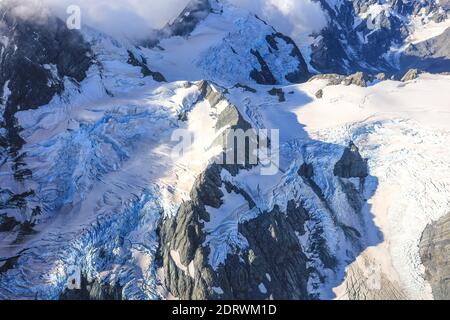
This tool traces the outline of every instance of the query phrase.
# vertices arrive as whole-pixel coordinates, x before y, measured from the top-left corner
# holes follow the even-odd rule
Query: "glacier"
[[[155,47],[139,46],[126,40],[113,38],[90,28],[82,29],[83,38],[91,45],[94,61],[80,84],[64,78],[64,91],[38,109],[17,111],[16,116],[24,142],[23,159],[33,176],[24,182],[15,181],[8,162],[0,162],[0,184],[7,194],[19,194],[33,190],[26,199],[34,207],[39,207],[32,230],[16,227],[0,234],[0,299],[59,299],[65,291],[70,268],[77,265],[89,282],[98,281],[106,287],[118,287],[124,300],[182,298],[170,290],[171,263],[180,282],[199,282],[205,280],[198,274],[203,270],[221,272],[237,260],[247,258],[244,252],[253,252],[255,239],[243,234],[256,220],[263,229],[268,224],[272,239],[281,238],[273,226],[293,216],[305,218],[302,225],[294,230],[296,254],[305,262],[306,295],[297,297],[321,299],[352,299],[372,294],[377,298],[404,298],[429,299],[433,296],[419,256],[419,241],[424,228],[450,211],[450,158],[445,147],[449,138],[449,75],[423,73],[416,79],[405,82],[391,80],[370,82],[367,87],[330,85],[321,78],[298,84],[289,75],[308,78],[311,70],[310,57],[297,56],[296,45],[254,15],[225,4],[201,21],[187,37],[175,36],[164,38]],[[185,209],[195,198],[199,181],[212,166],[213,160],[222,150],[213,147],[221,115],[230,111],[254,129],[280,129],[280,163],[277,175],[260,175],[261,164],[236,170],[221,168],[217,177],[219,202],[204,206],[206,216],[194,222],[204,237],[197,247],[206,256],[184,261],[183,251],[170,247],[174,242],[189,243],[191,238],[179,239],[176,233],[167,245],[169,264],[165,265],[160,236],[167,221],[183,224]],[[368,175],[347,177],[336,175],[336,165],[352,147],[367,160]],[[275,270],[264,270],[251,292],[257,298],[273,298],[273,287],[277,281]],[[172,155],[179,142],[173,139],[179,129],[188,131],[194,138],[187,153],[177,158]],[[269,66],[274,81],[264,84],[251,77],[252,71],[263,72],[264,68],[256,51]],[[9,207],[2,211],[19,223],[26,223],[30,217],[24,208]],[[168,83],[144,75],[141,67],[130,64],[130,53],[142,64],[164,76]],[[217,282],[208,284],[209,298],[227,297],[230,289]],[[368,285],[371,271],[380,279],[384,292]],[[381,14],[383,7],[371,7],[361,18]],[[429,34],[412,34],[410,41],[424,40]],[[272,89],[282,90],[285,102],[270,93]],[[7,101],[10,91],[5,83],[2,101]],[[271,215],[282,218],[271,224],[264,220]],[[185,292],[179,288],[179,293],[195,298],[203,296]],[[43,69],[55,74],[54,66],[44,64]],[[430,25],[434,36],[443,30]]]

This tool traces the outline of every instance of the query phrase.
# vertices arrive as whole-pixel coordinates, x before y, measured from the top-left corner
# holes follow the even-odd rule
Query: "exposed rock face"
[[[327,80],[329,86],[338,85],[343,85],[347,86],[352,85],[356,85],[362,87],[367,87],[369,82],[375,80],[376,77],[366,74],[362,72],[358,72],[348,76],[336,74],[321,74],[311,77],[309,81],[313,81],[318,79]]]
[[[16,256],[0,261],[0,275],[7,272],[9,270],[14,268],[20,257],[21,256]]]
[[[450,11],[449,1],[436,1],[432,0],[418,1],[393,0],[387,1],[372,0],[368,1],[361,0],[343,1],[318,0],[329,18],[328,26],[319,33],[318,39],[312,47],[311,64],[315,69],[323,73],[351,74],[357,71],[362,71],[370,73],[383,72],[394,74],[412,68],[419,68],[433,72],[448,71],[448,39],[448,35],[410,47],[405,53],[400,66],[386,56],[392,47],[400,47],[410,34],[409,25],[409,20],[422,14],[428,16],[430,20],[441,21],[447,18]],[[377,6],[378,10],[369,10],[373,6]],[[428,54],[430,49],[432,54]]]
[[[208,16],[212,9],[211,5],[209,0],[191,0],[191,1],[175,20],[167,25],[164,29],[163,32],[170,36],[188,36],[195,28],[198,24],[200,22]]]
[[[305,234],[305,221],[309,219],[307,211],[301,206],[297,207],[294,202],[290,202],[286,213],[275,207],[273,211],[266,213],[251,221],[242,224],[239,228],[239,232],[248,240],[250,249],[240,255],[229,256],[225,265],[219,268],[219,285],[227,294],[220,298],[245,299],[292,299],[303,300],[312,298],[308,293],[308,284],[309,274],[306,255],[302,251],[297,238]]]
[[[249,86],[238,83],[233,87],[238,88],[244,89],[243,90],[248,92],[255,93],[257,92],[257,90]]]
[[[6,216],[7,215],[0,215],[0,232],[5,232],[12,231],[16,226],[20,224],[15,218]]]
[[[253,50],[252,48],[251,53],[257,60],[260,66],[260,70],[256,69],[256,68],[251,71],[250,76],[253,79],[259,84],[262,84],[273,85],[277,83],[277,81],[271,71],[267,63],[261,55],[259,51],[257,50]]]
[[[420,253],[422,260],[422,262],[426,269],[425,274],[426,278],[431,285],[434,298],[440,300],[450,300],[450,214],[447,214],[438,221],[428,226],[427,227],[422,235],[420,246]]]
[[[141,57],[141,60],[137,59],[135,55],[130,51],[128,51],[129,56],[128,63],[132,65],[137,67],[141,67],[141,71],[144,77],[151,76],[155,81],[160,82],[166,82],[165,78],[161,73],[157,72],[151,71],[147,65],[147,62],[145,58]]]
[[[369,79],[367,75],[362,72],[358,72],[346,78],[346,84],[348,83],[349,85],[353,84],[362,87],[367,87],[367,83]]]
[[[214,272],[208,264],[207,259],[208,252],[206,248],[201,245],[205,240],[205,236],[201,230],[203,226],[200,221],[207,221],[209,218],[204,206],[207,205],[218,208],[221,204],[221,198],[223,195],[219,188],[221,184],[219,167],[213,166],[198,178],[191,195],[193,201],[186,202],[182,204],[178,212],[177,219],[169,220],[165,221],[161,227],[160,234],[161,257],[164,270],[165,285],[173,296],[183,299],[206,299],[211,298],[214,294],[211,288],[216,281]]]
[[[291,46],[293,50],[288,54],[299,63],[295,71],[291,71],[284,76],[285,80],[291,83],[299,83],[304,82],[309,78],[309,73],[307,65],[299,49],[294,41],[290,38],[278,32],[266,36],[266,41],[269,45],[269,51],[271,55],[275,55],[280,50],[279,43],[284,43],[283,45]],[[260,70],[254,69],[250,72],[250,77],[255,80],[259,84],[275,85],[279,82],[274,76],[267,62],[258,50],[251,49],[251,54],[255,56],[260,66]]]
[[[368,169],[367,160],[363,159],[359,153],[359,149],[355,146],[353,142],[350,142],[349,147],[345,149],[344,153],[340,161],[336,165],[334,170],[334,174],[342,178],[366,178],[368,175]]]
[[[270,95],[278,97],[279,101],[280,102],[284,102],[286,101],[285,94],[283,90],[279,88],[273,88],[268,92]]]
[[[209,214],[205,211],[205,206],[220,208],[223,194],[220,190],[222,184],[219,166],[211,166],[197,181],[191,196],[193,200],[182,205],[176,219],[165,221],[161,229],[162,262],[165,274],[165,284],[172,295],[182,299],[266,299],[270,297],[276,299],[310,299],[307,289],[309,274],[306,257],[299,246],[298,237],[305,233],[304,224],[308,217],[307,210],[290,202],[287,213],[281,212],[277,206],[272,212],[264,213],[256,219],[245,223],[239,226],[239,231],[247,240],[251,249],[238,253],[228,255],[227,262],[214,271],[207,258],[210,250],[202,245],[207,237],[203,230],[204,225],[201,221],[209,221]],[[323,248],[325,256],[327,250]]]
[[[273,50],[279,50],[278,43],[283,40],[287,45],[292,47],[290,55],[298,61],[298,66],[296,70],[289,73],[284,76],[286,80],[292,83],[300,83],[304,82],[308,79],[309,75],[309,71],[306,63],[296,43],[289,37],[281,33],[278,32],[273,34],[266,37],[266,40],[269,44]]]

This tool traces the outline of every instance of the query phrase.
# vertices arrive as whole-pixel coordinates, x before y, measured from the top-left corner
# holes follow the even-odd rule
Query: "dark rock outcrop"
[[[363,159],[359,152],[359,150],[356,145],[351,141],[349,145],[344,151],[342,158],[336,164],[334,170],[334,175],[343,178],[366,178],[368,175],[368,169],[367,160]]]
[[[309,219],[307,211],[302,206],[296,206],[294,202],[290,202],[286,213],[276,207],[270,212],[262,214],[257,218],[239,226],[239,231],[247,240],[251,249],[247,250],[239,255],[229,255],[225,264],[219,267],[218,273],[220,286],[225,292],[222,298],[241,299],[284,299],[305,300],[314,298],[308,294],[308,287],[309,271],[307,265],[307,258],[299,244],[298,236],[305,234],[305,222]]]
[[[260,70],[254,69],[251,71],[250,76],[253,79],[259,84],[273,85],[277,83],[277,81],[271,71],[267,63],[258,51],[251,49],[251,54],[256,57],[257,60],[260,65]]]
[[[323,89],[321,89],[317,91],[315,95],[317,99],[322,99],[323,97],[323,93],[324,95]]]
[[[191,195],[192,201],[184,202],[180,207],[177,214],[177,218],[163,221],[159,233],[161,250],[160,248],[161,263],[164,268],[164,273],[165,285],[173,296],[183,299],[209,299],[214,294],[211,290],[212,284],[216,281],[214,272],[207,262],[208,249],[201,245],[204,241],[206,236],[202,231],[203,224],[199,221],[208,221],[209,217],[204,206],[207,205],[217,208],[222,204],[221,199],[223,194],[220,190],[221,183],[219,166],[212,166],[198,178],[192,191]],[[177,252],[181,264],[188,267],[192,262],[195,266],[195,270],[194,278],[187,274],[185,270],[182,270],[174,259],[174,252]]]
[[[276,206],[272,212],[264,213],[257,218],[240,225],[238,230],[249,242],[249,249],[243,252],[229,253],[226,263],[221,265],[215,271],[208,263],[209,248],[202,245],[208,236],[203,230],[204,224],[200,221],[209,221],[209,214],[205,211],[205,206],[216,208],[221,207],[223,194],[221,190],[220,167],[213,165],[199,177],[191,194],[192,201],[183,203],[175,219],[164,221],[160,230],[161,253],[165,276],[165,285],[173,296],[183,299],[266,299],[270,297],[276,299],[309,299],[313,297],[308,294],[307,283],[309,276],[306,257],[303,253],[298,241],[298,236],[305,233],[304,224],[308,217],[307,210],[291,201],[285,214]],[[192,266],[193,274],[181,268],[179,264],[183,266]],[[179,258],[179,262],[174,260],[174,251]]]
[[[195,29],[199,22],[203,20],[208,16],[212,9],[211,5],[209,0],[191,0],[190,2],[177,18],[166,26],[163,31],[166,35],[173,36],[181,36],[185,37],[189,35]]]
[[[435,223],[428,225],[422,235],[420,243],[420,254],[422,262],[425,267],[425,276],[432,288],[434,298],[438,300],[450,300],[450,214],[447,214]]]
[[[18,261],[20,257],[20,255],[18,256],[16,256],[9,258],[1,260],[0,261],[0,275],[7,272],[9,270],[14,268]]]
[[[157,72],[151,71],[147,65],[147,60],[143,57],[141,57],[141,60],[138,60],[134,54],[130,51],[128,51],[129,58],[127,62],[129,64],[133,66],[139,67],[141,68],[141,72],[145,78],[146,77],[151,76],[155,81],[160,82],[167,82],[165,78],[161,73]]]
[[[273,88],[269,91],[268,92],[270,95],[278,97],[278,101],[280,102],[284,102],[286,101],[285,94],[283,90],[284,89],[278,88]]]
[[[248,92],[255,93],[257,92],[257,90],[249,86],[238,83],[238,84],[235,85],[234,88],[239,88],[243,89],[243,90]]]
[[[290,37],[278,32],[273,34],[266,37],[266,41],[269,43],[270,47],[274,50],[279,50],[277,42],[281,40],[292,47],[292,52],[291,50],[290,55],[298,61],[298,65],[297,70],[291,72],[285,76],[285,79],[291,83],[301,83],[306,82],[310,74],[307,64],[296,43]]]
[[[418,69],[432,73],[450,72],[450,28],[446,28],[448,29],[440,35],[416,44],[412,44],[406,48],[400,59],[401,68],[402,70],[413,69]]]
[[[16,219],[12,217],[8,217],[6,214],[2,214],[1,216],[0,214],[0,232],[7,232],[11,231],[17,226],[20,224]]]
[[[289,83],[301,83],[307,81],[310,75],[307,65],[296,43],[291,38],[280,33],[278,32],[266,36],[266,41],[269,46],[269,51],[275,56],[280,49],[277,42],[281,41],[293,48],[289,54],[298,63],[296,70],[288,73],[284,77]],[[273,85],[277,84],[277,80],[273,74],[267,61],[262,56],[258,50],[253,50],[252,48],[251,53],[257,60],[260,66],[260,70],[255,69],[250,72],[250,77],[255,80],[258,84]]]

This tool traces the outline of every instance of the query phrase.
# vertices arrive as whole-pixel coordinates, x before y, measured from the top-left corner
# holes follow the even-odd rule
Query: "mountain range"
[[[328,19],[323,29],[297,37],[283,33],[253,12],[220,0],[194,0],[160,30],[148,30],[148,37],[136,41],[112,36],[87,25],[71,31],[61,17],[51,14],[38,21],[15,14],[16,1],[0,2],[0,299],[297,299],[449,299],[448,223],[450,208],[450,156],[445,147],[450,136],[450,62],[450,0],[315,0]],[[257,146],[267,139],[277,160],[223,164],[216,160],[230,152],[216,136],[226,130],[256,131]],[[174,156],[181,130],[194,138],[184,154]],[[72,291],[67,283],[74,269],[80,273],[80,287]],[[274,174],[261,173],[276,166]]]

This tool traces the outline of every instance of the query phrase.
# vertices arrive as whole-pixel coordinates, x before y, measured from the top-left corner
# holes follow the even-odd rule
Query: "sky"
[[[20,4],[16,11],[22,16],[38,17],[46,14],[49,8],[61,16],[67,17],[66,10],[69,5],[78,5],[81,9],[83,23],[115,36],[121,35],[131,38],[139,39],[148,34],[148,30],[161,28],[169,21],[180,13],[190,0],[0,0],[1,1],[15,1]],[[227,1],[235,5],[249,10],[257,14],[280,31],[294,37],[300,33],[316,31],[325,25],[325,16],[318,3],[308,0],[221,0]]]
[[[235,5],[249,10],[257,14],[258,16],[272,25],[279,31],[296,39],[301,34],[319,31],[326,26],[326,16],[319,4],[310,0],[227,0]]]

